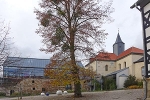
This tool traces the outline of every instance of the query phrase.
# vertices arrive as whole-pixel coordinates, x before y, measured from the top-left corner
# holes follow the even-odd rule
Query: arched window
[[[121,64],[119,64],[119,69],[121,69]]]
[[[126,62],[124,62],[124,68],[126,68]]]
[[[105,66],[105,71],[108,71],[108,65]]]

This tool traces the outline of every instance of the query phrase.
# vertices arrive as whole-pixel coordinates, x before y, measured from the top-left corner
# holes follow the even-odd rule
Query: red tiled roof
[[[94,61],[95,60],[107,60],[105,61],[112,60],[117,60],[126,56],[132,53],[142,54],[145,52],[143,50],[135,47],[132,47],[128,49],[123,52],[119,55],[118,56],[113,53],[104,53],[102,52],[98,54],[95,58],[90,58],[90,62]]]
[[[135,47],[130,47],[130,48],[126,50],[117,56],[117,59],[119,59],[128,55],[132,53],[143,54],[145,52],[143,50]]]
[[[111,60],[116,60],[116,56],[117,57],[114,53],[106,53],[102,52],[100,53],[94,58],[90,58],[90,62],[96,60],[108,60],[106,61]]]

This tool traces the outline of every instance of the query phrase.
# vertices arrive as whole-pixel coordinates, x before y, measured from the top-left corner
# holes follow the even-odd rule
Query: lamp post
[[[150,93],[147,92],[150,91],[150,87],[147,87],[147,81],[149,85],[150,84],[150,80],[149,82],[148,79],[150,76],[150,0],[139,0],[130,7],[131,9],[136,7],[141,13],[142,18],[143,34],[144,51],[144,63],[145,73],[144,78],[145,76],[144,80],[146,77],[145,86],[145,98],[146,100],[150,100]]]

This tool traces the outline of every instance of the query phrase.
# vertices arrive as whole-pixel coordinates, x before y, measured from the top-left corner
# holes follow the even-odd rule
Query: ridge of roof
[[[105,52],[101,52],[93,59],[100,60],[116,60],[117,55],[113,53]]]
[[[129,48],[120,54],[118,55],[116,60],[120,59],[132,53],[144,54],[143,53],[145,52],[141,49],[137,48],[133,46]]]
[[[49,59],[45,59],[44,57],[44,59],[40,58],[34,58],[22,57],[9,57],[7,58],[12,58],[25,59],[30,59],[43,60],[50,60],[50,57]]]

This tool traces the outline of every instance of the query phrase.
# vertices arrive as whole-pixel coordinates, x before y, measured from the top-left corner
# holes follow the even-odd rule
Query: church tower
[[[124,51],[125,47],[125,43],[124,42],[123,43],[119,34],[119,31],[115,42],[113,45],[113,53],[117,55],[117,56]]]

